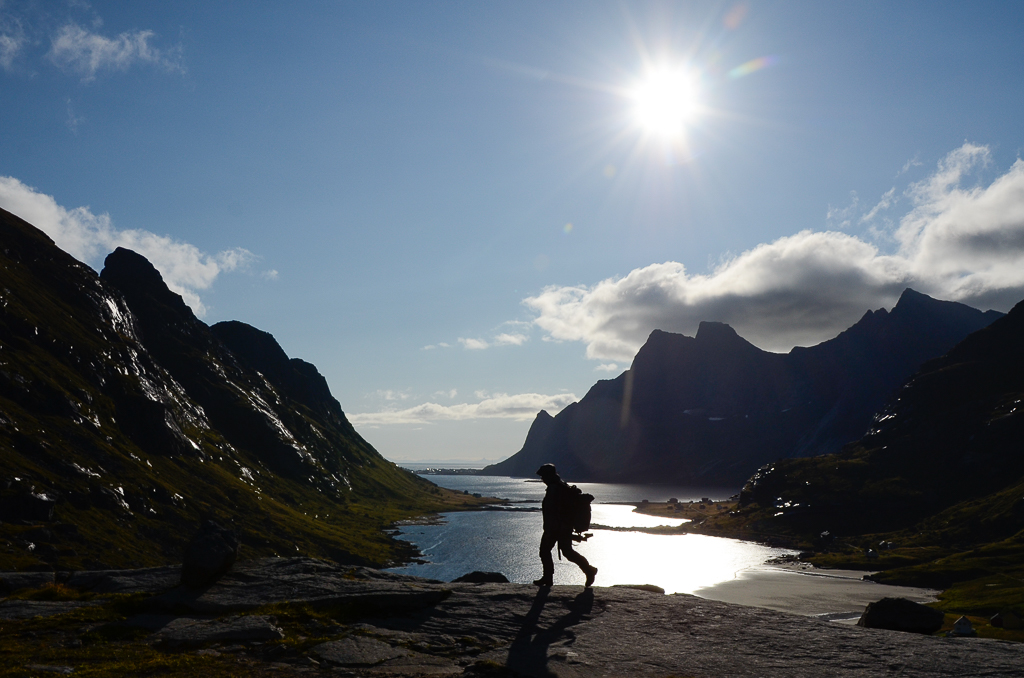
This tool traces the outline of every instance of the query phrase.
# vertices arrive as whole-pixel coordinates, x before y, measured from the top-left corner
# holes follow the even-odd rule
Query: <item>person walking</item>
[[[543,528],[539,551],[543,569],[542,577],[532,583],[538,586],[552,586],[554,570],[552,548],[556,546],[565,558],[579,566],[586,576],[585,587],[591,587],[599,568],[591,566],[584,556],[573,549],[571,513],[573,497],[572,488],[558,476],[555,465],[548,463],[541,466],[537,472],[547,487],[542,504]]]

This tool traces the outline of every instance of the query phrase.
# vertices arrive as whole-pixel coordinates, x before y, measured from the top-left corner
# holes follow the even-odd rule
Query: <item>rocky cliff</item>
[[[302,553],[330,557],[341,562],[384,563],[398,552],[380,529],[398,517],[445,504],[447,493],[386,461],[355,432],[315,366],[287,356],[271,335],[236,321],[211,327],[199,320],[145,258],[122,248],[108,256],[101,276],[60,250],[47,236],[19,218],[0,210],[0,536],[7,544],[0,552],[1,569],[126,566],[180,561],[179,546],[203,519],[214,518],[238,531],[244,554]]]
[[[768,353],[750,344],[725,323],[703,322],[694,337],[654,330],[629,369],[614,380],[599,381],[579,403],[569,406],[552,419],[545,412],[538,416],[521,451],[483,473],[531,476],[541,462],[555,462],[563,476],[578,480],[633,482],[668,482],[739,487],[760,465],[777,459],[832,453],[864,433],[892,393],[927,360],[940,356],[972,332],[988,325],[1002,314],[980,311],[958,303],[938,301],[908,288],[892,310],[868,311],[859,322],[833,339],[809,348],[797,347],[787,354]]]

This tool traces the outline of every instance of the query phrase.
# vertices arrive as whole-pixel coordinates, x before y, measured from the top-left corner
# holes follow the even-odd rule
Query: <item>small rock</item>
[[[503,574],[499,572],[492,572],[474,571],[452,580],[453,583],[509,583],[509,579]]]
[[[210,520],[204,522],[200,530],[187,546],[184,555],[181,572],[181,583],[188,588],[200,588],[210,585],[230,569],[237,557],[239,543],[233,532]]]

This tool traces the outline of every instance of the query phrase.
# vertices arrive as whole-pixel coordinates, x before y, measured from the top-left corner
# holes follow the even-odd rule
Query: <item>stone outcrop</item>
[[[939,610],[902,598],[887,597],[869,604],[856,624],[866,628],[885,629],[931,635],[939,630],[943,623],[944,616]]]
[[[489,572],[475,571],[466,574],[454,579],[452,583],[509,583],[508,579],[504,574],[496,572]]]
[[[620,676],[662,678],[675,675],[699,678],[728,676],[863,677],[893,674],[904,678],[976,675],[1017,677],[1024,662],[1024,645],[973,638],[945,638],[866,628],[706,600],[690,595],[662,595],[651,588],[558,586],[540,589],[526,584],[445,583],[301,558],[242,562],[201,593],[177,587],[149,599],[154,611],[129,618],[123,625],[152,631],[148,641],[210,655],[243,655],[252,675],[263,675],[258,668],[331,671],[350,676],[486,676],[510,678]],[[312,618],[297,637],[269,616],[237,614],[266,604],[339,610],[338,623],[325,624]],[[151,576],[136,578],[127,574],[121,579],[156,582]],[[83,575],[80,581],[105,581],[110,575],[92,578]],[[324,640],[309,644],[304,637]]]

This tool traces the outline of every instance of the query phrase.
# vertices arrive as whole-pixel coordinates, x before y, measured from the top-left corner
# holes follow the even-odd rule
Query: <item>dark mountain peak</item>
[[[211,331],[231,352],[249,366],[263,374],[277,389],[325,415],[330,415],[340,420],[343,416],[340,405],[331,393],[327,382],[314,365],[297,358],[289,358],[272,334],[239,321],[225,321],[211,326]],[[343,426],[348,427],[347,421]]]
[[[894,309],[898,307],[902,308],[918,306],[936,302],[939,301],[925,294],[916,291],[908,287],[902,293]]]
[[[695,338],[698,342],[711,342],[720,343],[727,342],[734,343],[738,341],[744,343],[749,343],[742,339],[732,327],[726,323],[711,321],[700,321]]]
[[[100,275],[101,279],[115,286],[130,301],[156,303],[180,315],[194,319],[194,315],[180,295],[170,290],[159,272],[147,258],[129,249],[118,247],[104,259],[104,267]]]
[[[240,356],[252,365],[264,372],[285,370],[289,363],[289,358],[277,341],[271,334],[239,321],[225,321],[213,325],[211,329],[215,335],[236,354]]]
[[[985,313],[959,302],[939,300],[907,287],[902,294],[890,314],[894,321],[900,323],[910,323],[933,322],[940,316],[953,323],[968,322],[978,322],[978,318],[984,318],[980,327],[1003,315],[997,312],[989,312]]]

